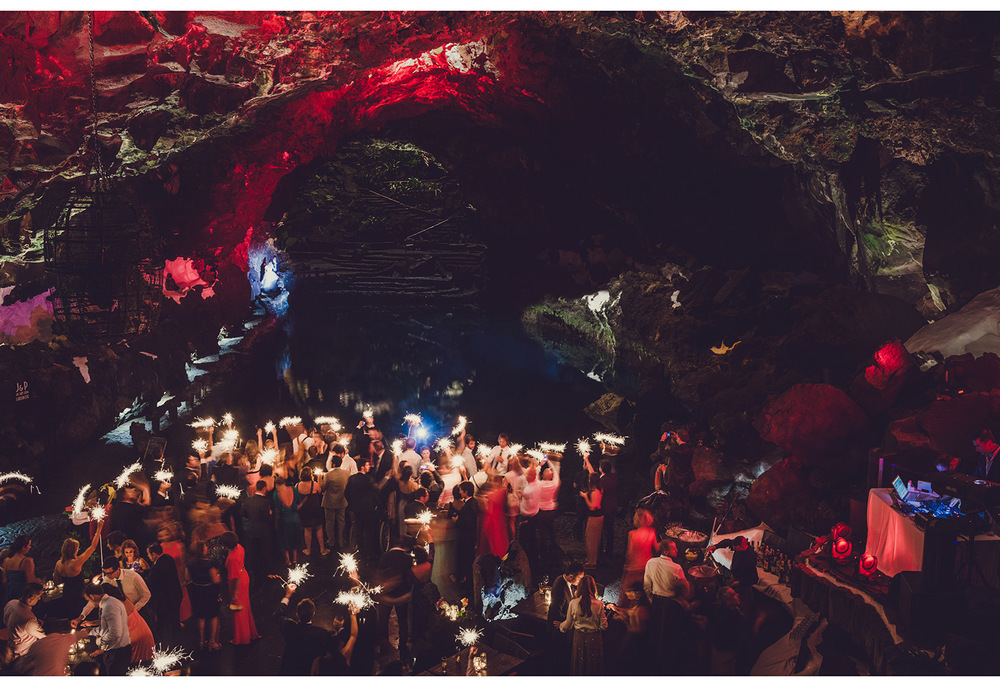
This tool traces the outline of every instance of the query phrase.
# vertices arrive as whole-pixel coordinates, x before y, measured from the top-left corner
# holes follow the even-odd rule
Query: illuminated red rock
[[[762,439],[768,441],[797,456],[806,464],[837,453],[845,443],[867,425],[867,417],[858,405],[840,389],[826,384],[800,384],[793,387],[772,402],[756,420],[755,425]]]

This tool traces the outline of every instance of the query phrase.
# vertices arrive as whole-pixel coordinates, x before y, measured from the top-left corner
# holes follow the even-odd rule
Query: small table
[[[436,664],[421,674],[427,676],[461,676],[474,675],[470,662],[470,648],[464,648],[459,652]],[[477,646],[478,654],[487,656],[487,676],[500,676],[509,675],[525,661],[497,650],[487,645],[481,644]]]
[[[545,622],[548,618],[548,612],[550,604],[546,603],[544,593],[539,590],[527,598],[520,601],[513,609],[515,613],[522,617],[528,617]]]

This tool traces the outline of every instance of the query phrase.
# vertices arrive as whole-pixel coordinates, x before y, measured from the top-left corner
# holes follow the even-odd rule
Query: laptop
[[[936,494],[932,488],[931,483],[927,482],[918,481],[918,488],[914,489],[910,486],[904,484],[901,478],[897,475],[892,484],[895,494],[901,502],[911,503],[915,503],[939,499],[940,495]]]

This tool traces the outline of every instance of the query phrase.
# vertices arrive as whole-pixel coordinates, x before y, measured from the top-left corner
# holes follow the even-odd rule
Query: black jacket
[[[182,596],[182,592],[175,560],[168,554],[162,554],[151,567],[146,577],[146,582],[151,594],[151,604],[158,618],[164,616],[168,617],[178,615]]]

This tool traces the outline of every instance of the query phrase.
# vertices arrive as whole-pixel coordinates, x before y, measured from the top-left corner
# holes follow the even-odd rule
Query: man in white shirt
[[[105,559],[103,570],[104,575],[103,581],[119,587],[127,598],[134,606],[137,613],[150,601],[151,594],[144,580],[140,574],[130,569],[122,569],[117,558],[111,557]]]
[[[415,451],[416,445],[415,439],[411,438],[407,438],[405,444],[405,451],[399,456],[399,460],[397,468],[397,477],[401,475],[401,469],[404,464],[410,464],[412,469],[412,474],[415,476],[419,475],[419,467],[421,459],[419,454]]]
[[[498,436],[498,445],[492,449],[489,460],[488,471],[494,474],[504,476],[507,471],[507,463],[513,452],[509,444],[509,439],[507,434],[503,433]]]
[[[558,551],[555,536],[555,520],[558,507],[558,493],[560,485],[559,469],[560,465],[558,461],[548,460],[540,466],[539,497],[539,512],[536,517],[537,529],[540,550],[549,551]]]
[[[685,599],[688,595],[689,585],[682,567],[672,559],[677,556],[677,548],[675,542],[665,540],[660,543],[661,555],[648,561],[645,567],[643,586],[647,596],[652,601],[657,597]]]
[[[519,509],[520,539],[532,571],[540,571],[537,530],[538,517],[541,499],[541,486],[536,477],[536,470],[533,466],[524,472],[524,485],[519,494]]]
[[[478,446],[475,438],[471,435],[467,435],[464,427],[456,440],[456,453],[462,457],[466,472],[467,478],[471,480],[472,476],[479,472],[480,468],[476,455],[476,451]]]
[[[25,655],[34,643],[45,636],[44,632],[33,611],[33,607],[37,604],[42,595],[42,586],[34,581],[24,585],[19,599],[12,599],[4,606],[3,615],[3,621],[8,634],[8,643],[14,653],[15,658]]]
[[[89,583],[85,590],[89,608],[98,607],[100,611],[99,626],[90,633],[97,638],[98,648],[89,655],[93,658],[97,658],[103,663],[107,676],[125,676],[131,657],[131,641],[128,628],[128,614],[123,602],[105,593],[101,585]],[[78,618],[72,622],[74,628],[79,622]]]
[[[349,456],[344,446],[336,443],[330,450],[325,467],[327,473],[336,468],[333,464],[333,456],[338,455],[342,457],[339,467],[347,471],[351,475],[356,474],[358,470],[356,460]]]

